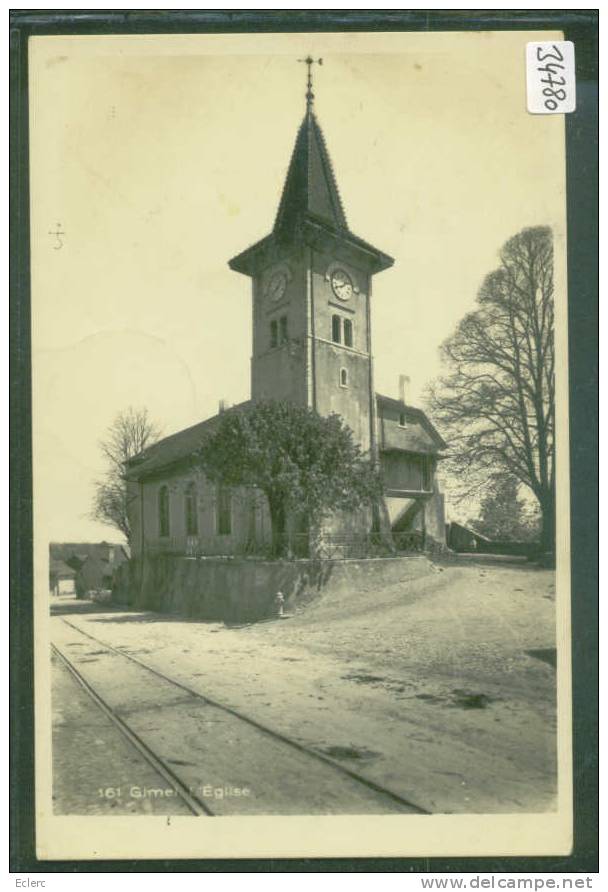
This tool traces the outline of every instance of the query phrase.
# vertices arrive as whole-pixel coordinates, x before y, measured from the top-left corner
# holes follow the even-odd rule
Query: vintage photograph
[[[36,641],[37,829],[39,857],[56,858],[566,854],[571,848],[568,405],[564,114],[530,114],[526,104],[526,44],[563,40],[561,32],[487,32],[469,33],[44,36],[30,39],[29,58]]]

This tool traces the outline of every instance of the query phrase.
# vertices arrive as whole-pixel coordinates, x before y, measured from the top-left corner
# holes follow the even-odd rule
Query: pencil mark
[[[64,245],[62,239],[66,234],[62,227],[62,223],[57,223],[56,226],[57,226],[56,230],[51,230],[47,233],[57,239],[57,244],[53,245],[53,250],[60,250]]]

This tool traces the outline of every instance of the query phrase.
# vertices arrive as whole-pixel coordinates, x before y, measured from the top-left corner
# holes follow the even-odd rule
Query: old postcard
[[[29,43],[35,591],[37,853],[43,859],[560,855],[572,849],[572,825],[565,160],[565,117],[575,106],[573,47],[559,31],[486,32],[36,36]]]

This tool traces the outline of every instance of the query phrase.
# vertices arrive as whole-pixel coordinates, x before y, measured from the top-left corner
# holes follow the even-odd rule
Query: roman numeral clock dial
[[[353,296],[353,283],[348,273],[342,269],[338,268],[332,272],[330,281],[332,290],[335,296],[342,301],[347,301]]]
[[[271,275],[267,282],[265,290],[265,297],[270,301],[274,303],[278,302],[284,296],[288,282],[288,277],[284,271],[278,271]]]

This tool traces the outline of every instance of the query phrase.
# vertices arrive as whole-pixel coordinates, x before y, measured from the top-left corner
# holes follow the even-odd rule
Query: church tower
[[[229,261],[230,268],[251,277],[253,302],[253,340],[251,378],[251,400],[283,400],[310,407],[325,416],[333,412],[342,416],[365,452],[375,447],[376,410],[371,349],[370,307],[373,275],[393,265],[393,259],[349,230],[323,134],[314,112],[311,71],[313,60],[308,56],[308,84],[305,115],[298,132],[273,230],[269,235]]]

